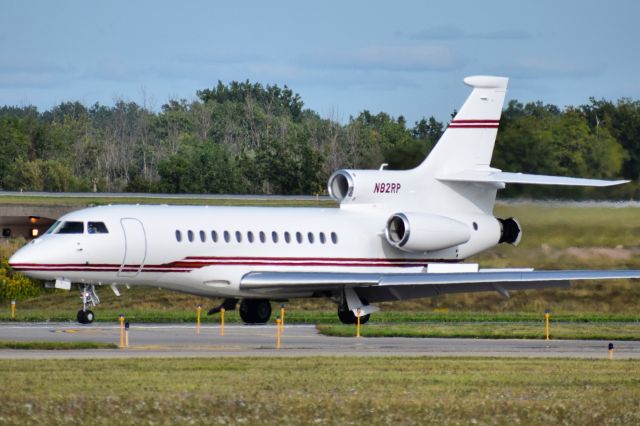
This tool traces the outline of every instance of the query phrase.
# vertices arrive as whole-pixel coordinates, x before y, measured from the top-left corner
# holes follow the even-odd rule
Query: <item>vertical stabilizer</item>
[[[490,163],[497,133],[508,81],[506,77],[478,76],[464,78],[464,83],[473,88],[472,92],[429,155],[422,164],[416,170],[432,176],[438,173],[448,173],[464,170],[488,168]]]

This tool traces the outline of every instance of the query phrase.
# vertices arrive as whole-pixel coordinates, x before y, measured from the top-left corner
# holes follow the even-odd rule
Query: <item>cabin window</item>
[[[235,237],[237,242],[240,243],[242,242],[242,233],[240,231],[236,231],[235,233]]]
[[[229,243],[230,241],[230,233],[228,231],[224,231],[224,238],[225,242]]]
[[[266,236],[264,232],[262,231],[260,231],[259,234],[259,238],[261,243],[265,243],[266,241]]]
[[[314,234],[311,232],[309,232],[307,236],[308,238],[309,243],[313,244],[314,242]]]
[[[188,238],[189,241],[192,242],[194,241],[194,234],[192,230],[188,230],[187,234]]]
[[[272,240],[274,243],[278,243],[279,238],[278,237],[278,233],[275,231],[273,231],[272,234]]]
[[[284,238],[286,243],[289,244],[291,241],[291,236],[289,232],[288,231],[284,233]]]
[[[175,233],[175,235],[177,242],[181,242],[182,240],[182,234],[180,230],[176,230]]]
[[[214,230],[212,231],[211,232],[211,238],[214,243],[217,243],[218,241],[218,235],[216,231]]]
[[[202,229],[199,233],[200,238],[201,242],[205,242],[206,240],[206,234]]]
[[[301,233],[300,232],[296,232],[296,239],[299,244],[301,244],[303,242],[303,238]]]
[[[106,225],[102,222],[88,222],[87,226],[87,230],[89,234],[107,234],[108,232]]]
[[[319,239],[322,244],[325,244],[326,242],[326,238],[324,233],[322,232],[320,232],[319,235]]]
[[[83,222],[69,221],[63,223],[61,227],[55,232],[58,234],[83,234],[84,230],[84,226]]]
[[[250,243],[253,243],[254,241],[254,235],[252,231],[249,231],[247,234],[247,238]]]
[[[331,235],[331,240],[333,244],[337,244],[338,242],[338,237],[336,233],[334,232],[332,232]]]

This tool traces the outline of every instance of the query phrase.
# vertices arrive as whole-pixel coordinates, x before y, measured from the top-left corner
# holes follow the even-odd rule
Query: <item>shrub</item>
[[[8,263],[8,259],[6,257],[2,257],[0,261],[0,301],[17,300],[21,300],[40,295],[43,291],[43,286],[40,284],[18,273],[12,271]]]

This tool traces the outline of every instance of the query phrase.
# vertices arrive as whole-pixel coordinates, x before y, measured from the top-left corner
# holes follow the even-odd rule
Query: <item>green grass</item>
[[[1,360],[0,365],[0,423],[11,425],[91,423],[97,425],[126,424],[373,424],[528,424],[535,425],[562,424],[591,425],[640,423],[640,362],[631,360],[520,359],[353,357],[283,358],[255,358],[86,360],[78,362]]]
[[[434,312],[400,311],[382,311],[372,315],[371,322],[380,324],[409,323],[465,323],[508,322],[512,323],[541,321],[543,313],[521,312],[492,313],[471,311],[446,313]],[[94,309],[97,322],[118,322],[119,315],[123,314],[130,323],[188,323],[196,321],[196,309],[124,309],[116,310],[99,307]],[[640,314],[606,314],[593,312],[580,314],[570,313],[553,315],[555,321],[578,323],[632,323],[640,321]],[[18,306],[15,321],[35,322],[58,321],[74,321],[77,308],[72,304],[66,309],[23,309]],[[301,324],[341,324],[334,309],[297,311],[290,307],[286,311],[286,322]],[[237,310],[225,312],[225,323],[241,323]],[[207,316],[204,309],[200,319],[204,323],[219,323],[220,315]],[[10,311],[6,309],[0,312],[0,321],[10,321]],[[273,304],[273,314],[269,322],[273,323],[277,314],[277,304]]]
[[[546,339],[544,322],[534,323],[512,323],[494,322],[472,323],[439,323],[417,324],[366,324],[361,326],[361,337],[416,337],[423,338],[432,337],[465,338],[516,339]],[[550,339],[615,340],[640,340],[640,323],[626,324],[622,323],[563,323],[551,322],[550,327]],[[328,336],[351,337],[356,336],[356,327],[352,325],[336,325],[320,324],[316,326],[320,333]]]
[[[66,350],[89,349],[115,349],[119,347],[112,343],[90,342],[56,342],[34,341],[14,341],[0,340],[0,349],[41,350]]]

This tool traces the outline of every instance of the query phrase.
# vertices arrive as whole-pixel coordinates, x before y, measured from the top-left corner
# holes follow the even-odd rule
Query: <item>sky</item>
[[[404,116],[410,124],[430,115],[447,122],[453,109],[459,108],[469,92],[461,80],[468,75],[502,75],[510,78],[507,100],[540,101],[561,106],[586,104],[590,97],[616,100],[622,97],[640,99],[640,24],[640,1],[487,1],[315,1],[102,1],[59,1],[3,0],[0,4],[0,105],[35,106],[42,111],[67,100],[110,105],[117,99],[137,102],[158,111],[170,98],[196,99],[196,91],[235,80],[284,85],[299,93],[306,106],[323,116],[344,122],[364,110]]]

